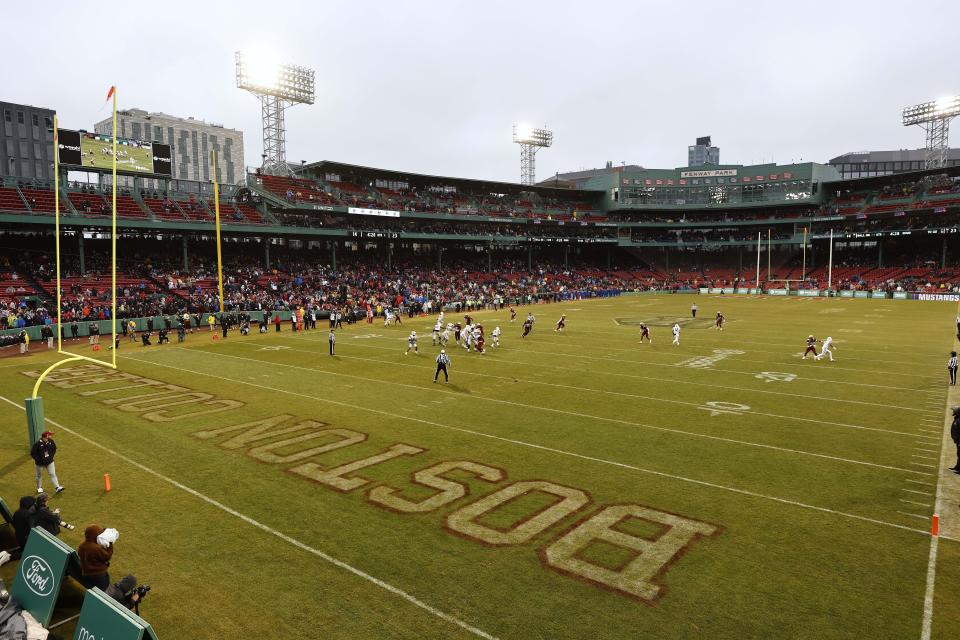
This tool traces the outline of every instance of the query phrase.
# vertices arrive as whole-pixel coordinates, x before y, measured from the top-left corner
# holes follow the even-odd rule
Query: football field
[[[282,332],[214,340],[205,328],[184,343],[147,347],[122,341],[117,373],[86,363],[55,369],[41,386],[65,493],[53,500],[77,530],[60,536],[75,548],[87,523],[116,527],[121,533],[110,571],[114,580],[129,572],[154,587],[140,611],[162,638],[547,638],[819,638],[921,639],[928,623],[931,638],[953,638],[960,619],[960,479],[945,468],[955,463],[949,434],[946,359],[954,346],[954,304],[883,300],[662,295],[631,296],[519,308],[516,323],[505,310],[474,313],[488,332],[500,325],[503,345],[481,356],[450,344],[450,385],[433,382],[436,354],[430,335],[434,318],[403,319],[403,326],[357,323],[337,332],[336,357],[328,356],[326,322],[305,333]],[[10,505],[34,490],[22,405],[39,374],[57,358],[34,343],[31,357],[0,360],[0,494]],[[835,362],[800,360],[807,334],[835,339]],[[537,316],[531,336],[521,340],[521,323],[529,310]],[[935,553],[931,553],[931,515],[942,515]],[[639,344],[639,322],[650,324],[653,344]],[[411,329],[419,334],[419,353],[404,354]],[[671,345],[673,322],[682,324],[680,346]],[[712,326],[717,310],[728,318],[722,333]],[[552,330],[562,312],[568,317],[564,333]],[[79,599],[75,592],[64,599],[63,616]],[[103,473],[112,477],[113,491],[103,492]],[[69,348],[90,355],[86,342]]]

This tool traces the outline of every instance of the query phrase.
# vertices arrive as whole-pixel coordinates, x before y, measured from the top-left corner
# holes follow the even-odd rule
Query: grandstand
[[[708,171],[686,168],[663,170],[635,167],[595,175],[579,190],[425,175],[324,161],[305,165],[297,178],[250,173],[246,190],[230,189],[220,200],[225,242],[243,241],[261,256],[261,267],[270,268],[269,246],[315,246],[329,262],[380,260],[389,266],[403,256],[442,265],[444,259],[487,257],[484,272],[493,272],[493,258],[524,264],[532,272],[538,263],[555,264],[564,269],[593,269],[615,278],[615,265],[626,265],[634,287],[669,289],[756,283],[755,256],[759,237],[763,257],[760,283],[794,279],[799,287],[826,288],[825,241],[834,233],[837,265],[832,284],[840,288],[931,291],[954,287],[958,279],[956,234],[960,220],[960,167],[843,181],[832,167],[813,163],[786,165],[726,165]],[[214,206],[208,184],[169,180],[165,189],[144,188],[136,177],[131,187],[121,188],[117,201],[118,226],[126,234],[176,236],[186,248],[212,231]],[[0,234],[9,244],[24,231],[49,234],[54,195],[50,184],[5,175],[0,193]],[[62,225],[90,234],[109,225],[110,192],[93,184],[61,182]],[[810,249],[806,264],[799,263],[805,228],[809,235]]]

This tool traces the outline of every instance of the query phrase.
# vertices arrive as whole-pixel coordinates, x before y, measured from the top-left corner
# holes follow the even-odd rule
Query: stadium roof
[[[611,173],[633,172],[643,170],[644,167],[632,164],[628,165],[615,165],[609,164],[605,167],[558,173],[551,177],[537,182],[538,186],[547,186],[553,183],[562,183],[560,182],[575,183],[582,182],[594,177]]]
[[[379,180],[404,182],[412,187],[423,188],[435,186],[451,186],[471,192],[498,193],[514,195],[525,192],[532,192],[551,197],[569,197],[572,191],[568,188],[546,187],[541,185],[531,186],[514,183],[422,174],[348,164],[325,160],[304,165],[302,170],[313,174],[321,178],[328,173],[340,175],[344,180],[353,181],[358,178],[365,181]],[[584,195],[595,196],[598,192],[585,190]]]
[[[925,160],[925,149],[900,149],[900,150],[848,152],[829,160],[828,164],[855,163],[921,161]],[[948,149],[948,160],[960,160],[960,148]]]

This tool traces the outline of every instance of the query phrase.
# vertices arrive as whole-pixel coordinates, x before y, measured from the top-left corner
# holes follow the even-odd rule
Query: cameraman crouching
[[[118,582],[110,585],[106,590],[106,594],[130,610],[138,609],[139,603],[150,589],[149,585],[138,585],[135,576],[131,575],[127,575]]]

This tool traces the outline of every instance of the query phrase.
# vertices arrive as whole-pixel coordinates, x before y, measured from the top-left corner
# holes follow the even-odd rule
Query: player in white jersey
[[[480,341],[484,338],[483,333],[483,329],[481,325],[475,324],[473,330],[473,343],[478,351],[480,350]]]
[[[828,355],[831,362],[834,361],[832,346],[833,338],[829,336],[823,340],[820,353],[814,357],[814,360],[818,360],[822,358],[824,354]]]
[[[492,337],[492,347],[500,347],[499,340],[501,334],[501,330],[499,326],[496,326],[491,335]]]
[[[388,306],[384,311],[385,314],[384,319],[384,327],[389,325],[393,319],[393,311]]]
[[[418,355],[417,333],[413,330],[408,337],[408,346],[404,354],[407,355],[412,348]]]
[[[432,344],[435,346],[440,339],[440,334],[442,326],[442,320],[438,319],[435,324],[433,329],[432,336]]]
[[[441,335],[441,345],[445,347],[448,343],[450,338],[450,333],[453,329],[452,323],[447,323],[447,324],[443,331]]]
[[[673,340],[673,345],[680,345],[680,332],[681,330],[679,324],[674,324],[672,331],[674,337]]]
[[[468,324],[461,330],[461,341],[464,348],[469,351],[471,347],[472,342],[474,335],[474,327],[472,324]]]

